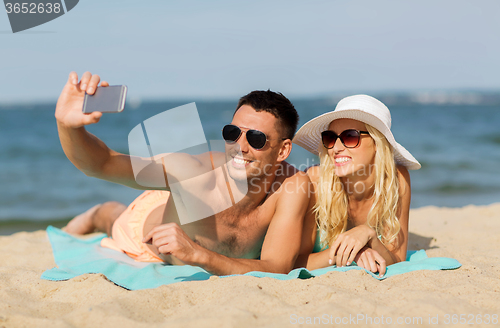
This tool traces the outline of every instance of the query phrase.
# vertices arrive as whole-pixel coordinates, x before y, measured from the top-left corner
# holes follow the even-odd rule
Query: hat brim
[[[292,141],[296,144],[302,147],[312,153],[318,155],[320,146],[322,146],[321,137],[321,132],[327,130],[331,122],[335,120],[344,118],[349,119],[353,119],[371,125],[383,134],[393,149],[394,153],[394,157],[397,164],[405,166],[408,170],[417,170],[421,168],[420,164],[403,146],[396,142],[394,137],[388,126],[375,116],[369,113],[364,112],[357,109],[348,110],[334,111],[323,114],[311,120],[303,125],[298,131]]]

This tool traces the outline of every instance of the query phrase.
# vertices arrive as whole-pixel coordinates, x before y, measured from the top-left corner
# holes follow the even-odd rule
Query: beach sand
[[[461,315],[470,324],[488,327],[499,326],[500,304],[500,203],[487,206],[468,206],[456,209],[429,207],[412,210],[410,216],[410,249],[426,249],[429,257],[453,257],[463,264],[460,269],[445,271],[417,271],[378,281],[362,271],[334,272],[316,278],[304,280],[280,281],[269,278],[242,277],[214,278],[207,281],[178,283],[149,290],[129,291],[115,285],[99,274],[82,275],[68,281],[54,282],[40,279],[42,272],[55,266],[50,245],[45,231],[22,232],[0,238],[1,263],[0,268],[0,327],[154,327],[274,327],[299,326],[300,321],[309,327],[315,321],[319,327],[320,319],[327,325],[344,320],[350,326],[367,326],[371,319],[374,326],[388,326],[389,318],[393,326],[406,326],[396,323],[406,320],[407,326],[456,326],[452,314],[459,323]]]

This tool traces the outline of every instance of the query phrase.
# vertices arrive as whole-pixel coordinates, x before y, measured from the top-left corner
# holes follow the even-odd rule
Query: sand
[[[44,231],[18,233],[0,238],[1,265],[0,270],[0,327],[181,327],[268,327],[309,326],[331,326],[344,321],[344,325],[357,326],[382,326],[460,326],[460,320],[479,326],[491,327],[500,326],[500,269],[499,260],[500,238],[500,203],[487,206],[468,206],[456,209],[429,207],[412,210],[410,216],[410,249],[426,249],[429,257],[453,257],[464,265],[459,269],[446,271],[417,271],[378,281],[362,271],[334,272],[308,280],[280,281],[268,278],[243,277],[213,278],[207,281],[179,283],[148,290],[128,291],[109,282],[103,275],[86,274],[64,282],[53,282],[40,279],[42,272],[55,266],[49,241]]]

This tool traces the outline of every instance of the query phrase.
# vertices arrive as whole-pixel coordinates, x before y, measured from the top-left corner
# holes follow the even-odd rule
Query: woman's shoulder
[[[407,188],[411,188],[410,177],[410,175],[408,169],[404,166],[402,165],[398,165],[396,166],[400,189],[400,194],[404,194]]]
[[[397,172],[398,174],[398,178],[409,178],[409,172],[407,168],[405,166],[401,165],[396,165]]]

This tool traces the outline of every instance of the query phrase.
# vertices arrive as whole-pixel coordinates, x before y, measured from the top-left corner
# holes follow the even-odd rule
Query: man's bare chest
[[[254,258],[258,257],[270,220],[265,214],[265,212],[258,209],[245,214],[234,213],[231,209],[217,214],[209,218],[196,222],[196,227],[186,227],[189,229],[194,228],[192,232],[195,240],[203,246],[218,253],[231,257],[248,258]]]

